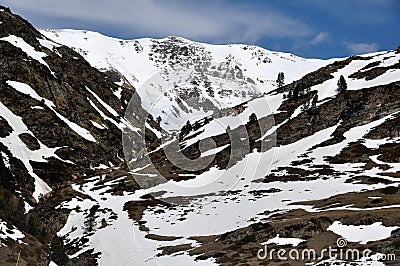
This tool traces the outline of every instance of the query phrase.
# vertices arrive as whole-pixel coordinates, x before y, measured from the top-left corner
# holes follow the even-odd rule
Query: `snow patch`
[[[279,234],[274,238],[270,239],[267,241],[263,243],[260,244],[263,245],[267,245],[273,243],[282,246],[287,245],[291,245],[295,247],[299,245],[301,243],[307,240],[305,240],[298,238],[283,238],[279,236]]]
[[[4,105],[0,101],[0,113],[7,121],[14,131],[8,136],[4,138],[0,138],[0,142],[9,148],[13,156],[21,160],[25,166],[29,173],[35,180],[35,189],[33,195],[37,202],[39,201],[39,196],[44,195],[51,191],[51,188],[38,176],[34,173],[30,161],[47,162],[46,158],[53,156],[54,157],[59,158],[54,152],[59,148],[49,148],[43,144],[38,140],[41,149],[33,151],[27,148],[25,144],[21,140],[18,136],[22,133],[31,133],[23,122],[21,118],[15,115]]]
[[[11,229],[8,227],[6,222],[1,220],[0,221],[0,239],[4,239],[5,241],[8,237],[9,238],[15,241],[16,241],[20,244],[26,244],[20,239],[23,239],[25,236],[22,232],[15,227],[11,225]]]
[[[102,124],[100,124],[94,121],[90,120],[90,121],[93,125],[94,126],[99,129],[107,129],[107,127],[106,127]]]
[[[358,242],[361,244],[366,244],[367,242],[374,241],[382,240],[390,237],[392,232],[400,227],[397,226],[393,227],[387,227],[382,225],[382,222],[377,222],[373,224],[369,225],[361,225],[357,226],[351,225],[343,225],[340,221],[336,221],[330,226],[329,226],[327,230],[332,232],[343,237],[347,240],[351,242]]]
[[[71,129],[76,133],[87,140],[92,142],[96,142],[96,139],[93,137],[89,131],[83,128],[77,124],[73,122],[72,122],[60,114],[54,109],[56,107],[53,102],[42,97],[37,94],[35,90],[34,90],[28,85],[24,83],[13,81],[8,80],[6,83],[13,88],[21,93],[28,95],[33,98],[39,101],[44,101],[46,106],[57,115],[57,117],[67,124],[70,128]]]
[[[52,51],[53,51],[55,47],[56,48],[60,47],[61,45],[49,40],[43,39],[38,39],[38,40],[41,45],[42,46],[47,48]]]
[[[39,52],[35,50],[36,49],[27,43],[26,43],[24,39],[13,35],[9,35],[11,36],[1,38],[0,40],[9,42],[11,44],[18,48],[19,48],[24,52],[30,57],[42,64],[45,65],[50,71],[50,68],[47,63],[42,59],[47,56],[47,54],[43,52]]]
[[[1,152],[1,153],[5,167],[8,168],[10,168],[11,164],[10,166],[9,158],[7,154],[3,152]]]

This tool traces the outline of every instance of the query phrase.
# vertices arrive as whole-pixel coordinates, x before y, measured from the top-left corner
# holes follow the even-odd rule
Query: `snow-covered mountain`
[[[130,41],[118,40],[90,32],[65,30],[38,30],[4,7],[0,7],[0,263],[6,265],[244,265],[281,265],[288,262],[275,255],[267,261],[256,257],[261,247],[289,250],[292,245],[301,251],[314,248],[318,254],[323,248],[337,247],[339,238],[352,249],[372,249],[374,256],[357,260],[318,258],[313,265],[386,265],[399,263],[400,149],[400,49],[333,60],[311,60],[247,45],[207,45],[172,36],[163,40],[143,39]],[[275,81],[279,72],[284,72],[287,84],[277,89]],[[186,120],[191,120],[191,127],[177,133],[172,131],[182,126]],[[342,75],[348,87],[340,93],[337,89]],[[394,261],[379,260],[381,255],[396,254]],[[167,90],[153,86],[168,83],[177,85]],[[304,265],[308,260],[290,261],[290,265]],[[162,119],[160,125],[154,118],[160,115]],[[167,81],[158,83],[160,77]]]
[[[187,120],[194,120],[212,114],[213,111],[234,106],[276,89],[276,81],[278,73],[284,71],[286,82],[291,82],[300,78],[304,74],[315,70],[329,63],[329,60],[307,59],[287,53],[270,51],[260,47],[240,44],[224,45],[214,45],[195,42],[179,37],[169,37],[162,39],[150,39],[124,40],[108,37],[95,32],[74,30],[40,30],[42,34],[57,42],[71,47],[85,58],[92,66],[104,71],[114,71],[123,77],[119,84],[126,82],[135,87],[142,100],[144,108],[155,117],[161,116],[162,120],[161,125],[168,130],[180,129]]]

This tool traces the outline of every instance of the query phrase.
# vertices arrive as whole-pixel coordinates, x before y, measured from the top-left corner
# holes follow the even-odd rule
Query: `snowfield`
[[[105,36],[95,32],[74,30],[41,30],[42,34],[55,41],[73,48],[79,53],[93,66],[103,71],[110,70],[119,72],[129,84],[136,88],[138,93],[142,100],[143,107],[154,117],[161,116],[163,129],[174,130],[179,129],[188,120],[194,120],[212,114],[210,108],[221,109],[237,105],[276,88],[276,79],[279,72],[284,71],[286,84],[298,79],[305,73],[313,71],[334,61],[331,60],[305,59],[292,54],[270,51],[259,47],[241,44],[223,45],[213,45],[195,42],[179,37],[169,37],[162,39],[152,39],[122,40]],[[186,90],[192,90],[200,107],[191,103]],[[201,82],[210,82],[209,87]],[[122,87],[124,81],[116,83]],[[176,53],[175,58],[170,55]],[[183,75],[181,71],[188,72]],[[198,83],[192,83],[194,79]]]
[[[108,227],[96,229],[80,252],[93,248],[101,252],[100,265],[127,265],[134,262],[140,265],[189,265],[195,264],[214,265],[215,260],[196,261],[185,252],[157,257],[160,252],[157,248],[170,245],[189,244],[193,247],[200,244],[188,239],[193,236],[203,236],[220,234],[247,226],[253,223],[267,221],[269,216],[300,208],[310,212],[334,210],[361,210],[350,205],[330,208],[322,210],[296,203],[305,201],[325,199],[340,194],[380,189],[389,185],[383,183],[371,184],[347,182],[350,173],[360,169],[366,164],[360,163],[332,165],[340,176],[319,178],[310,181],[272,182],[254,182],[268,176],[272,170],[287,166],[306,155],[314,164],[327,165],[326,157],[337,155],[352,142],[363,141],[367,147],[378,147],[389,140],[370,140],[363,137],[371,130],[398,114],[393,113],[375,121],[353,128],[344,133],[344,139],[338,143],[313,149],[314,146],[329,139],[341,123],[320,131],[293,143],[273,148],[264,152],[253,151],[231,168],[223,170],[214,167],[196,176],[184,174],[195,178],[184,181],[170,181],[148,189],[141,189],[132,194],[126,193],[122,196],[114,196],[96,188],[96,176],[81,187],[74,185],[74,189],[92,197],[84,200],[66,203],[61,207],[73,209],[67,223],[58,234],[72,241],[84,234],[85,212],[97,203],[103,209],[112,210],[117,216]],[[164,68],[149,59],[152,44],[165,41],[148,39],[122,41],[91,32],[70,30],[52,31],[43,30],[42,33],[58,42],[73,46],[93,65],[100,69],[117,69],[135,86],[140,86],[155,73]],[[228,57],[247,71],[263,93],[275,89],[274,79],[280,69],[285,69],[288,81],[298,79],[300,75],[326,65],[329,61],[303,59],[289,54],[271,52],[260,48],[240,45],[212,45],[193,43],[208,51],[213,61],[222,62]],[[396,70],[390,70],[372,80],[348,78],[351,74],[377,60],[384,66],[390,66],[398,61],[399,55],[389,52],[367,55],[373,58],[366,60],[355,60],[333,74],[333,78],[310,88],[318,92],[319,104],[336,95],[337,81],[341,74],[347,79],[349,90],[357,90],[390,83],[398,79],[400,73]],[[267,94],[247,102],[241,114],[224,116],[213,120],[198,130],[191,133],[184,145],[189,146],[206,138],[224,133],[228,126],[233,129],[247,123],[251,112],[261,118],[276,113],[284,98],[282,93],[272,95]],[[181,239],[165,242],[145,238],[146,233],[138,229],[138,224],[129,219],[128,214],[122,209],[125,203],[131,201],[142,201],[142,196],[157,192],[163,195],[157,198],[168,203],[180,198],[187,203],[169,208],[161,206],[150,206],[144,211],[143,220],[150,233],[162,236],[175,236]],[[387,238],[396,227],[385,227],[380,223],[364,226],[344,225],[336,221],[327,229],[349,240],[363,244],[368,242]],[[373,168],[357,174],[379,177],[398,183],[397,179],[380,175],[386,172],[399,171],[400,163],[390,163],[388,170]],[[261,244],[298,245],[306,240],[295,238],[282,238],[278,235]],[[158,107],[146,106],[156,116],[169,107],[170,102],[163,99]],[[229,144],[203,152],[201,156],[212,156],[230,146]],[[156,98],[157,92],[151,91],[141,91],[141,97]],[[287,121],[274,125],[261,139],[265,138]],[[253,58],[254,53],[271,60],[272,64]],[[146,165],[133,170],[136,175],[146,175],[140,171],[151,165]],[[371,208],[362,210],[374,210],[397,207],[398,205]],[[292,119],[302,113],[300,106],[293,112]],[[173,137],[160,146],[156,151],[173,142]],[[298,167],[307,170],[313,170],[309,163]],[[378,156],[371,156],[371,160],[379,164]],[[376,260],[367,265],[382,265]],[[95,218],[97,226],[103,216]],[[193,42],[179,39],[186,45]],[[78,212],[74,210],[78,205],[83,209]],[[254,196],[257,191],[263,196]],[[261,214],[269,210],[268,216]],[[134,64],[138,61],[144,65]],[[324,261],[339,263],[341,261]]]

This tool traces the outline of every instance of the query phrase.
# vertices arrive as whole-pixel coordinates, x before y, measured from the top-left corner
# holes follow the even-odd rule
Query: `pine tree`
[[[159,115],[156,119],[156,121],[159,125],[160,124],[162,119]]]
[[[210,87],[208,88],[206,89],[208,90],[206,90],[210,97],[214,97],[215,94],[213,89]]]
[[[192,126],[188,120],[184,126],[183,126],[181,130],[180,135],[182,138],[187,135],[189,134],[192,129]]]
[[[344,75],[341,75],[338,81],[337,86],[337,91],[338,93],[342,93],[346,91],[347,89],[347,83],[344,77],[342,76]]]
[[[258,121],[257,117],[255,113],[252,113],[249,117],[249,123],[253,123]]]
[[[278,73],[278,76],[276,81],[278,89],[279,88],[280,88],[284,86],[284,74],[285,73],[282,72]]]
[[[199,122],[200,121],[196,121],[193,125],[193,130],[198,130],[201,126]]]
[[[293,90],[293,93],[292,98],[296,100],[299,96],[299,86],[300,85],[296,84]]]

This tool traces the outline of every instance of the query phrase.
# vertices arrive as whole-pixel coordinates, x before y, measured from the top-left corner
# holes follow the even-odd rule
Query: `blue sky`
[[[26,18],[35,26],[41,28],[62,28],[85,29],[101,32],[106,35],[126,39],[149,37],[159,38],[171,35],[181,36],[196,41],[214,43],[238,43],[255,44],[271,50],[291,52],[304,57],[323,58],[342,57],[352,55],[396,48],[400,43],[400,0],[286,0],[247,0],[167,0],[71,0],[67,1],[47,0],[2,0],[2,4],[10,7],[12,11]]]

